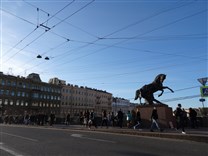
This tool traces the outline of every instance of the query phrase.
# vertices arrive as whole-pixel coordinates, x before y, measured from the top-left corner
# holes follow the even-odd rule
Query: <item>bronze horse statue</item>
[[[162,104],[161,102],[155,99],[153,94],[158,91],[163,91],[157,96],[159,97],[163,94],[164,90],[164,89],[168,89],[172,92],[174,92],[173,90],[166,86],[163,86],[163,81],[166,79],[166,75],[164,74],[160,74],[158,75],[157,75],[153,82],[149,84],[145,85],[141,88],[136,91],[136,95],[134,100],[140,99],[140,104],[142,104],[141,102],[141,98],[144,98],[150,105],[154,104],[153,101],[158,102],[156,103]]]

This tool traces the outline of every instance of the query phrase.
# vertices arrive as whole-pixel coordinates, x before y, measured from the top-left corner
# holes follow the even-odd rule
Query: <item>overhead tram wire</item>
[[[85,45],[78,48],[72,49],[74,50],[73,51],[82,49],[90,45],[91,45],[96,42],[100,40],[101,40],[101,39],[114,34],[121,31],[126,29],[134,25],[141,23],[154,17],[166,12],[182,7],[189,5],[195,2],[191,2],[191,3],[186,4],[175,7],[170,8],[166,9],[165,9],[162,11],[157,12],[154,14],[144,19],[138,21],[134,23],[124,27],[120,29],[109,34],[99,38],[94,41],[93,41],[90,43]],[[106,49],[109,48],[113,47],[118,44],[123,43],[123,41],[121,42],[119,42],[115,44],[109,46],[102,49],[101,50],[101,51]],[[91,55],[95,53],[96,53],[98,52],[94,52],[90,53],[75,59],[76,60],[80,58],[81,58]],[[65,52],[67,53],[63,53],[63,55],[69,55],[68,53],[69,51]],[[70,52],[71,51],[72,51],[71,49]],[[65,62],[64,64],[66,64]]]
[[[185,7],[184,6],[192,4],[194,2],[190,2],[192,3],[185,4],[171,8],[165,9],[154,14],[150,16],[145,19],[140,20],[136,22],[125,27],[111,33],[105,36],[104,37],[106,37],[121,31],[127,29],[127,28],[140,23],[152,18],[153,17],[157,16],[165,12],[167,12],[181,7]],[[77,50],[82,49],[94,43],[103,38],[102,36],[102,38],[99,38],[97,39],[91,43],[86,44],[85,46],[82,46]],[[29,4],[31,3],[26,2]],[[32,6],[34,7],[35,6],[31,5]],[[63,21],[62,19],[61,23]],[[95,0],[91,1],[92,2]]]
[[[37,37],[27,44],[22,48],[11,56],[6,60],[3,62],[6,63],[20,52],[25,49],[25,48],[29,46],[34,42],[44,35],[47,31],[45,31],[42,33]]]
[[[61,37],[67,40],[67,42],[71,40],[67,38],[57,34],[58,33],[55,33],[51,31],[50,30],[51,33],[56,35],[57,36]],[[87,6],[85,6],[80,9],[79,10],[79,11],[83,9],[85,7]],[[89,5],[88,3],[87,5]],[[60,11],[59,10],[59,12],[60,12]],[[77,14],[77,11],[76,12]],[[63,23],[63,20],[62,21]],[[60,22],[59,23],[60,25]],[[56,25],[57,25],[57,24],[56,23]],[[54,25],[54,27],[55,27],[55,26]],[[46,52],[45,51],[45,53],[46,53]],[[37,66],[37,65],[36,64],[36,66]]]
[[[102,37],[99,39],[104,39],[109,36],[113,36],[112,35],[122,31],[128,28],[144,22],[153,18],[156,16],[160,15],[164,13],[166,13],[173,10],[183,7],[190,5],[196,2],[196,1],[191,2],[186,4],[182,4],[178,3],[181,5],[169,8],[166,8],[157,12],[156,12],[149,16],[135,22],[126,26],[115,31],[111,33],[109,33],[109,34]]]
[[[60,10],[54,14],[44,22],[41,24],[45,24],[46,23],[53,18],[62,11],[69,6],[75,2],[75,0],[73,0],[65,6]]]
[[[75,50],[79,50],[84,48],[90,45],[92,45],[96,43],[98,41],[107,37],[108,36],[110,36],[114,34],[124,30],[128,28],[141,23],[154,17],[166,12],[168,12],[172,10],[186,6],[192,4],[193,2],[190,3],[181,5],[174,7],[168,8],[161,11],[157,12],[152,15],[141,20],[135,22],[122,28],[115,31],[102,37],[99,37],[95,40],[86,44],[87,45],[82,46],[78,48],[75,48]],[[67,53],[69,52],[67,52],[62,54],[65,55]]]
[[[163,14],[165,12],[167,12],[174,9],[185,6],[185,5],[189,5],[191,3],[187,4],[177,7],[170,9],[166,9],[164,12],[163,10]],[[82,58],[90,55],[95,53],[97,52],[95,52],[88,54],[83,56],[83,57],[76,58],[76,60],[80,58]],[[81,49],[88,46],[89,45],[93,44],[91,43],[84,46],[81,46],[80,49]],[[105,36],[105,37],[113,34],[117,32],[119,31],[117,31],[114,32],[110,34]],[[126,28],[120,29],[118,30],[120,31],[125,29],[128,27],[124,27]],[[108,48],[110,47],[114,47],[112,46],[117,45],[115,44],[108,47]],[[102,39],[100,38],[96,40],[93,42],[99,41],[97,40]],[[153,16],[153,17],[158,15],[158,13],[154,15]],[[162,13],[161,11],[160,15]],[[107,48],[103,48],[106,49],[107,49]],[[118,44],[120,43],[116,43]],[[66,54],[65,52],[64,54]],[[65,62],[64,64],[66,64]]]
[[[198,15],[207,11],[207,9],[205,9],[187,16],[181,18],[168,23],[161,26],[155,28],[151,30],[135,36],[133,36],[134,38],[145,35],[154,31],[167,27],[171,25],[179,22],[192,17]],[[126,39],[108,46],[108,47],[103,48],[98,50],[96,50],[92,52],[76,58],[70,61],[67,60],[67,62],[60,63],[59,65],[56,65],[56,67],[59,66],[64,65],[73,61],[76,61],[77,60],[88,56],[102,51],[110,48],[115,46],[116,45],[123,43],[129,40],[127,39]],[[163,55],[172,55],[174,54],[169,54],[163,53]]]
[[[167,102],[176,101],[181,100],[190,99],[198,97],[200,97],[200,95],[194,95],[190,96],[186,96],[177,98],[165,99],[160,101]],[[186,90],[188,90],[200,87],[201,86],[193,86],[191,87],[183,88],[175,90],[174,91],[174,92],[178,92]],[[171,92],[165,92],[162,94],[166,94]],[[128,99],[131,100],[135,98],[133,98]],[[155,95],[157,95],[156,93]]]
[[[184,100],[196,98],[200,98],[202,96],[198,95],[191,95],[189,96],[185,96],[181,97],[173,98],[162,100],[159,101],[163,102],[171,102]],[[135,98],[130,98],[127,100],[132,100]]]
[[[66,41],[61,43],[52,48],[51,48],[48,50],[40,54],[40,56],[42,56],[49,52],[51,52],[51,51],[56,49],[69,42],[69,40]],[[29,70],[34,68],[40,65],[45,63],[46,62],[42,62],[37,65],[31,67],[25,70]],[[24,66],[29,63],[33,60],[35,59],[33,57],[32,59],[28,61],[22,65],[20,66]]]
[[[81,28],[70,23],[66,21],[63,22],[71,26],[72,27],[73,27],[91,36],[96,38],[100,38],[99,37],[89,32],[88,32],[85,30]],[[39,10],[40,10],[47,14],[51,14],[42,9],[36,6],[31,3],[28,2],[24,0],[21,1],[23,1],[29,5],[35,8],[39,8]],[[63,36],[55,33],[51,31],[49,32],[53,33],[54,33],[54,34],[63,38],[67,38]],[[57,18],[59,17],[54,16],[54,18],[60,21],[63,19]]]
[[[76,11],[62,20],[56,24],[51,27],[51,29],[62,23],[67,20],[67,19],[71,17],[77,13],[85,8],[94,2],[96,0],[93,0],[91,1],[82,7],[80,8]]]
[[[53,29],[51,28],[47,30],[44,30],[46,31],[41,34],[36,38],[29,43],[20,50],[14,54],[9,58],[4,62],[6,62],[10,60],[12,58],[17,54],[23,50],[31,44],[37,40],[47,32],[51,29]],[[59,23],[60,25],[60,22],[54,26],[53,27],[53,28],[58,25]],[[62,7],[61,12],[63,9]],[[69,6],[68,3],[67,6]],[[60,13],[60,11],[57,12]],[[70,2],[69,4],[71,4]],[[64,8],[66,8],[65,6]],[[37,27],[38,29],[38,26]]]
[[[148,72],[150,71],[154,71],[160,69],[164,69],[172,67],[179,66],[186,64],[188,63],[181,62],[180,63],[168,65],[167,67],[167,65],[163,66],[156,67],[142,70],[131,72],[120,73],[109,75],[103,76],[99,76],[90,78],[90,80],[97,79],[105,78],[109,78],[121,76],[128,75],[134,75],[140,73]],[[192,64],[195,63],[199,62],[197,59],[196,61],[188,62]],[[80,79],[78,80],[83,80],[84,79]],[[204,59],[207,60],[208,60],[208,59]],[[77,80],[79,79],[75,79]]]
[[[132,39],[136,39],[137,41],[137,39],[145,41],[152,41],[157,40],[155,41],[162,40],[180,40],[195,39],[201,39],[208,38],[208,35],[206,34],[185,34],[183,35],[175,35],[159,36],[152,36],[136,37],[137,38],[133,37],[112,37],[104,38],[102,39],[115,40],[120,40],[127,39],[131,40]]]
[[[38,29],[38,26],[35,24],[31,22],[16,15],[1,8],[1,10],[11,15],[24,21],[32,25],[36,26],[36,28],[34,29],[24,37],[12,47],[8,50],[6,52],[3,56],[2,54],[3,58],[5,56],[11,51],[15,48],[27,38],[32,34]]]
[[[161,102],[170,102],[177,101],[190,99],[202,97],[199,95],[189,95],[191,96],[187,96],[174,98],[169,99],[161,100]]]
[[[63,22],[77,13],[85,8],[89,5],[93,3],[95,0],[93,0],[91,1],[82,7],[80,8],[76,11],[62,20],[56,24],[51,27],[48,31],[49,31],[55,27]],[[36,66],[38,66],[37,64]],[[26,70],[28,70],[27,68]],[[47,31],[46,30],[46,32],[47,32]]]

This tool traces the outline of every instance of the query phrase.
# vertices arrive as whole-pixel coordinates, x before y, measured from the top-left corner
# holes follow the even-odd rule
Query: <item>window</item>
[[[21,92],[19,90],[17,93],[18,98],[21,94]]]
[[[5,95],[9,95],[9,90],[6,90],[5,93]]]
[[[22,82],[19,82],[18,85],[20,87],[22,87]]]
[[[25,92],[22,92],[22,97],[25,97]]]
[[[13,100],[10,100],[10,105],[13,105],[14,101],[13,103]]]
[[[11,91],[11,96],[15,96],[15,92],[13,91]]]
[[[3,95],[4,94],[4,90],[0,90],[0,95]]]
[[[37,93],[33,93],[32,96],[34,98],[38,98],[39,96],[39,94]]]
[[[17,106],[19,106],[19,100],[17,100],[16,103]]]
[[[10,86],[11,86],[11,81],[7,81],[7,85]]]
[[[12,81],[11,84],[11,86],[16,86],[16,82]]]
[[[4,104],[7,105],[8,105],[8,99],[5,99]]]
[[[1,85],[5,85],[5,80],[2,79],[1,81]]]
[[[21,106],[24,106],[24,101],[21,101]]]

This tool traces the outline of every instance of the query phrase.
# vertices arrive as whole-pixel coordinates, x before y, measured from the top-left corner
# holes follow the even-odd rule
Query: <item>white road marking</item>
[[[24,156],[20,154],[19,154],[16,152],[6,147],[3,147],[3,143],[1,141],[0,143],[0,150],[2,150],[14,156]]]
[[[33,139],[26,137],[21,136],[8,133],[2,132],[0,132],[2,134],[3,134],[15,137],[27,140],[35,142],[39,142],[37,141],[39,140]]]
[[[117,143],[114,141],[101,139],[93,138],[86,137],[80,134],[72,134],[71,136],[73,137],[77,137],[78,138],[90,140],[104,142],[113,143]]]

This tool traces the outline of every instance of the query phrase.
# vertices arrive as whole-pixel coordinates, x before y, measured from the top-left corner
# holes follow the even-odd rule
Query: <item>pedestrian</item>
[[[66,125],[69,125],[70,123],[70,113],[68,113],[66,117]]]
[[[178,104],[178,106],[175,111],[176,123],[176,129],[177,131],[180,127],[182,130],[182,134],[186,134],[184,127],[184,123],[185,115],[183,114],[185,114],[181,107],[183,106],[180,104]]]
[[[129,109],[126,115],[127,124],[127,128],[131,128],[132,115],[130,111]]]
[[[87,127],[88,126],[89,118],[90,115],[89,110],[86,110],[84,114],[84,126]]]
[[[115,127],[114,126],[116,125],[114,112],[112,112],[111,115],[111,119],[110,120],[111,126]]]
[[[197,128],[198,127],[197,124],[197,113],[194,109],[190,108],[189,109],[189,113],[190,123],[192,128]]]
[[[121,129],[123,125],[123,112],[120,110],[122,109],[120,109],[117,114],[118,120],[118,125]]]
[[[91,129],[91,126],[94,125],[96,129],[97,127],[96,116],[93,110],[90,112],[90,114],[88,124],[88,128]]]
[[[107,113],[105,109],[102,113],[102,119],[101,128],[105,123],[106,128],[108,128],[108,122]]]
[[[138,107],[137,109],[135,119],[135,124],[133,128],[136,129],[140,124],[141,126],[141,117],[140,112]]]
[[[50,126],[54,126],[53,125],[55,122],[55,115],[56,114],[52,113],[50,115]]]
[[[153,132],[155,132],[153,130],[156,125],[156,127],[157,129],[161,131],[163,130],[159,127],[158,121],[157,123],[158,117],[158,115],[156,107],[154,107],[152,111],[151,120],[152,124],[151,122],[151,126],[150,131]]]

